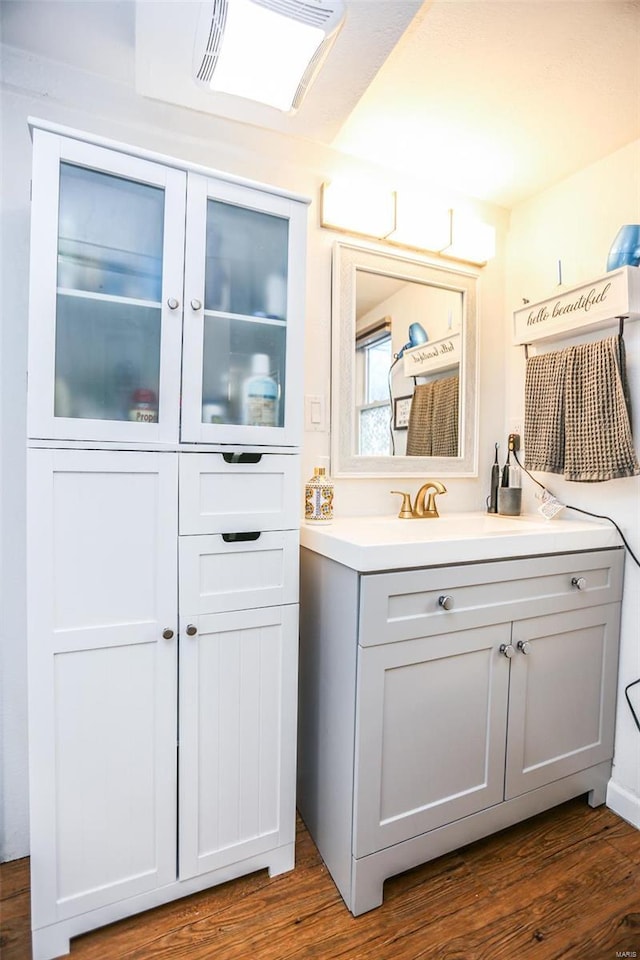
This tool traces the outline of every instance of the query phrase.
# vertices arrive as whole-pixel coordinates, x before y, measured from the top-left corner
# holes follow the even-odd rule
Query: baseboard
[[[619,785],[612,780],[608,782],[607,792],[606,805],[613,811],[633,826],[640,830],[640,797],[632,793]]]

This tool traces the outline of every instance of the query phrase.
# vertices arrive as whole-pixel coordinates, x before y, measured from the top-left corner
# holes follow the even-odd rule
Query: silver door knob
[[[582,590],[586,589],[587,583],[585,577],[573,577],[571,581],[572,586],[576,587],[578,590]]]
[[[529,641],[521,641],[523,640],[517,642],[517,647],[523,654],[528,655],[532,653],[532,647]]]
[[[186,628],[186,632],[188,636],[193,636],[197,634],[197,629],[195,625],[191,624],[189,624]]]
[[[179,306],[179,301],[175,298],[170,297],[172,298],[168,298],[167,303],[168,307],[172,310],[176,310]]]
[[[165,628],[162,633],[163,638],[168,640],[173,638],[174,636],[174,631],[170,628]]]
[[[439,605],[444,609],[449,610],[453,608],[454,602],[453,598],[449,595],[441,595],[438,600]]]
[[[193,298],[190,302],[191,307],[193,311],[197,311],[201,309],[202,305],[202,303],[199,299]]]
[[[506,658],[512,658],[515,654],[515,647],[511,644],[502,644],[499,649],[499,652],[503,654]]]

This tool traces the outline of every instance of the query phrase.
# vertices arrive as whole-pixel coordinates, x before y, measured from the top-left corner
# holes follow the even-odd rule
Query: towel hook
[[[617,319],[619,320],[619,332],[618,334],[621,339],[623,337],[624,329],[624,321],[625,317],[620,315]]]

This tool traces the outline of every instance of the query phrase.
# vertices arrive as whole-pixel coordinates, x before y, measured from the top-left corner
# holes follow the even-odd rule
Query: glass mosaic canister
[[[334,487],[333,480],[327,476],[324,467],[315,467],[313,476],[305,485],[305,521],[329,523],[333,518],[333,501]]]

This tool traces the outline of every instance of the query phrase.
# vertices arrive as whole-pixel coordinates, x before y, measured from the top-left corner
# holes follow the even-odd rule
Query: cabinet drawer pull
[[[223,541],[227,543],[247,541],[254,541],[258,540],[262,533],[258,531],[253,531],[250,532],[222,533]]]
[[[195,625],[191,624],[189,624],[186,628],[186,634],[189,636],[195,636],[197,633],[197,629]]]
[[[179,306],[179,302],[180,301],[175,298],[172,297],[168,298],[167,303],[168,307],[172,310],[176,310]]]
[[[503,654],[506,657],[510,659],[514,656],[516,651],[512,644],[502,644],[499,649],[499,652]]]
[[[190,305],[193,311],[197,311],[201,309],[202,305],[202,303],[199,299],[195,298],[194,298],[190,300]]]
[[[173,639],[174,635],[174,631],[170,628],[165,628],[162,633],[162,637],[167,640]]]
[[[225,462],[230,464],[233,463],[250,463],[254,464],[260,462],[262,455],[261,453],[232,453],[225,452],[222,455]]]
[[[532,647],[529,641],[524,641],[520,640],[517,644],[517,647],[523,654],[528,655],[532,653]]]
[[[438,600],[439,605],[444,609],[449,610],[453,608],[454,602],[453,598],[449,595],[441,595]]]
[[[586,589],[587,583],[585,577],[573,577],[571,581],[572,586],[576,587],[578,590],[582,590]]]

